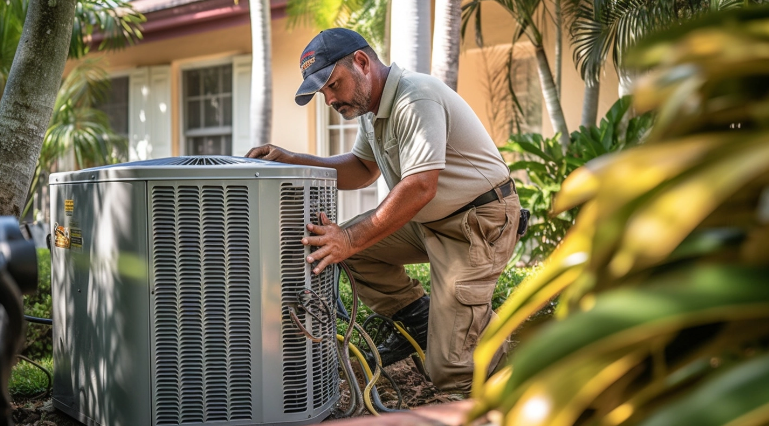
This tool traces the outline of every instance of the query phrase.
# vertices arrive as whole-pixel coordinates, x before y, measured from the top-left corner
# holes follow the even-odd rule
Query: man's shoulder
[[[396,92],[396,101],[412,101],[422,99],[439,99],[439,95],[442,90],[442,86],[446,86],[440,80],[430,75],[404,70],[403,74],[399,82]]]

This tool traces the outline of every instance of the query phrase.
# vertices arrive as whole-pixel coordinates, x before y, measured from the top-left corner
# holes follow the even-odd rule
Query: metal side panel
[[[235,426],[261,423],[261,395],[254,391],[261,375],[261,365],[254,362],[256,354],[261,353],[259,312],[260,308],[258,248],[260,233],[257,226],[259,194],[255,191],[256,181],[188,180],[180,182],[149,182],[149,210],[151,274],[152,394],[153,401],[152,416],[154,426],[219,424]]]
[[[338,398],[338,376],[335,346],[335,307],[333,296],[333,268],[328,268],[318,276],[312,276],[310,265],[304,260],[311,250],[301,245],[301,238],[307,235],[306,224],[310,222],[318,223],[317,213],[324,210],[332,220],[336,220],[336,182],[332,180],[298,179],[278,182],[263,182],[260,191],[263,197],[279,201],[271,206],[262,206],[260,226],[263,230],[260,250],[264,265],[275,265],[280,267],[262,269],[264,309],[262,313],[264,330],[265,418],[268,423],[285,423],[298,424],[323,418],[328,414]],[[328,305],[328,312],[316,309],[316,315],[329,318],[324,321],[317,321],[298,308],[299,293],[311,289],[316,308],[321,304]],[[323,336],[323,342],[313,343],[295,325],[290,313],[292,309],[301,324],[315,336]]]
[[[150,396],[148,283],[146,210],[136,207],[144,205],[147,187],[144,182],[106,182],[51,185],[53,337],[54,371],[53,399],[55,407],[86,423],[115,426],[150,425]]]

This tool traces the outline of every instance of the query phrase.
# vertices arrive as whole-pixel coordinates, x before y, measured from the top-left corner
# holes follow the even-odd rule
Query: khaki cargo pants
[[[498,277],[504,270],[518,240],[517,231],[520,209],[518,196],[515,192],[503,200],[497,200],[442,220],[423,224],[411,222],[378,243],[346,260],[358,285],[358,292],[362,301],[374,311],[389,317],[425,294],[421,284],[407,275],[403,265],[429,262],[431,269],[431,284],[426,369],[434,384],[440,389],[468,391],[472,382],[473,364],[472,355],[480,335],[494,314],[490,303]],[[502,354],[502,349],[491,363],[492,372]]]

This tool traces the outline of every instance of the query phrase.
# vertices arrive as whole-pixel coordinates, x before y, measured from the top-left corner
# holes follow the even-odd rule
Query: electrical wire
[[[44,318],[40,318],[27,315],[24,315],[24,319],[28,322],[33,323],[48,325],[52,325],[52,319]]]
[[[350,401],[348,407],[340,416],[345,417],[356,416],[361,413],[364,407],[375,416],[380,416],[379,412],[391,412],[398,411],[403,401],[401,391],[390,375],[385,372],[381,365],[381,359],[373,340],[365,329],[366,325],[374,318],[381,318],[392,327],[392,332],[400,333],[416,349],[416,356],[412,357],[418,369],[425,374],[423,362],[425,358],[424,352],[416,341],[405,329],[402,324],[395,322],[388,318],[373,314],[364,321],[363,326],[356,323],[358,305],[357,286],[351,271],[344,261],[337,264],[344,270],[349,279],[352,292],[352,306],[349,315],[339,297],[336,301],[337,306],[336,317],[348,323],[347,329],[344,335],[336,334],[336,347],[342,369],[342,373],[350,388]],[[324,313],[329,319],[333,320],[331,310],[326,301],[310,289],[305,289],[297,293],[298,304],[295,308],[289,305],[288,310],[291,319],[303,335],[313,342],[318,343],[329,336],[315,336],[303,326],[296,313],[298,309],[308,314],[317,321],[323,321],[311,306],[313,301],[319,303]],[[376,382],[383,376],[388,380],[396,391],[397,397],[396,409],[390,409],[382,403],[376,388]],[[359,335],[363,340],[374,358],[374,372],[359,348],[350,342],[353,331],[357,331]],[[351,364],[350,351],[361,366],[364,373],[366,385],[364,390],[361,390]]]
[[[48,381],[46,391],[38,395],[31,397],[31,399],[36,399],[40,398],[49,394],[52,388],[52,375],[50,371],[40,364],[34,361],[27,357],[17,353],[17,357],[27,362],[41,370],[46,374]]]

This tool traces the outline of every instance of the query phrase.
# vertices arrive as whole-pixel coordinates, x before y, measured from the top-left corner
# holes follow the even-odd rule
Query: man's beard
[[[332,103],[331,106],[344,117],[344,119],[349,120],[367,113],[371,98],[371,91],[369,87],[365,87],[365,79],[355,69],[352,73],[355,83],[355,89],[351,103],[337,102]],[[339,109],[346,106],[346,112],[342,113]]]

